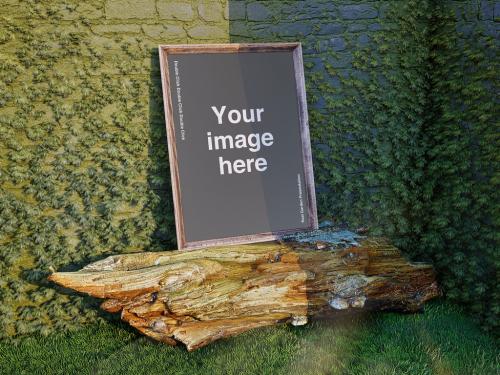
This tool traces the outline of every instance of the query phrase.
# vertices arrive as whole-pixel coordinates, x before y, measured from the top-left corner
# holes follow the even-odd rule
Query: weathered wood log
[[[191,351],[216,340],[243,332],[253,328],[289,322],[294,325],[306,324],[309,317],[331,315],[338,311],[361,310],[395,310],[409,312],[420,310],[424,302],[440,294],[431,265],[409,263],[396,248],[383,238],[369,238],[342,248],[328,242],[275,242],[207,248],[198,250],[137,253],[111,256],[91,264],[76,272],[55,272],[48,278],[63,286],[107,300],[100,306],[108,312],[121,312],[121,318],[146,335],[171,345],[181,342]]]

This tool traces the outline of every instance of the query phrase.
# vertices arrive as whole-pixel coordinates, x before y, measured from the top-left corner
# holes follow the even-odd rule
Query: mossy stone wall
[[[431,22],[430,56],[432,67],[429,78],[431,85],[424,140],[427,149],[424,173],[424,225],[419,246],[414,249],[415,256],[433,260],[439,273],[442,288],[448,298],[466,307],[482,324],[484,328],[500,334],[500,248],[499,240],[500,226],[500,114],[498,98],[500,72],[499,67],[500,1],[441,1],[436,4]]]
[[[421,140],[427,101],[429,61],[428,24],[432,9],[430,1],[367,1],[359,2],[341,0],[337,1],[263,1],[230,2],[230,16],[237,15],[230,23],[231,41],[252,41],[299,40],[303,43],[314,166],[320,216],[339,225],[347,225],[352,228],[367,227],[375,234],[384,233],[397,238],[401,246],[410,247],[418,238],[422,208],[421,190],[424,146]]]
[[[1,337],[72,328],[99,318],[96,302],[50,286],[45,279],[51,268],[71,270],[111,253],[175,248],[175,234],[158,63],[157,45],[170,43],[251,42],[301,41],[303,46],[315,175],[320,219],[353,228],[366,227],[374,234],[386,234],[415,258],[435,261],[447,296],[472,308],[490,328],[497,324],[499,292],[495,280],[499,262],[496,248],[498,228],[498,139],[495,132],[498,109],[491,93],[497,88],[499,1],[367,0],[262,1],[72,0],[4,0],[0,9],[0,307]]]
[[[334,1],[238,1],[229,3],[231,41],[254,41],[299,40],[303,43],[309,111],[319,215],[338,225],[347,225],[352,228],[367,227],[371,233],[388,235],[402,248],[416,259],[434,261],[446,296],[471,310],[487,329],[498,330],[500,291],[497,281],[500,254],[498,250],[499,210],[500,142],[498,138],[498,60],[500,2],[491,0],[367,1],[338,0]]]
[[[0,308],[0,337],[70,328],[96,318],[96,303],[56,290],[44,280],[50,269],[71,269],[110,253],[172,248],[176,245],[169,179],[166,139],[157,48],[160,43],[194,43],[229,42],[228,6],[224,1],[107,0],[103,1],[25,1],[3,0],[0,9]]]

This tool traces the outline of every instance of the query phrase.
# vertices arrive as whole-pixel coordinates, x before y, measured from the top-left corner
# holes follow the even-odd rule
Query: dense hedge
[[[373,234],[387,234],[416,259],[434,260],[447,295],[478,314],[487,328],[497,327],[499,293],[495,277],[498,270],[498,165],[497,106],[491,93],[497,88],[497,45],[491,38],[492,2],[411,0],[397,1],[230,1],[224,15],[225,2],[178,1],[171,8],[166,1],[142,0],[134,6],[121,6],[124,0],[90,1],[9,1],[0,11],[0,322],[3,336],[68,329],[98,318],[95,302],[55,288],[44,281],[50,267],[72,269],[110,253],[175,248],[175,239],[156,44],[169,43],[301,40],[303,44],[319,215],[338,224],[369,228]]]

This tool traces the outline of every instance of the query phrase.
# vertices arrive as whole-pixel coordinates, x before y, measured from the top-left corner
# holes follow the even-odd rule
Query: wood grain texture
[[[312,229],[317,229],[318,225],[316,201],[315,188],[311,147],[309,129],[309,125],[307,107],[307,103],[305,87],[305,80],[303,67],[302,50],[301,44],[300,43],[293,49],[294,69],[295,73],[299,120],[301,136],[303,159],[304,176],[306,191],[306,199],[308,203],[308,216]]]
[[[159,48],[169,53],[181,54],[204,53],[226,53],[249,52],[261,52],[284,51],[292,51],[300,45],[299,41],[289,43],[241,43],[219,44],[190,44],[168,45],[160,45]]]
[[[212,246],[253,243],[280,239],[283,235],[295,232],[298,230],[317,229],[318,225],[314,178],[308,121],[306,96],[301,44],[297,42],[291,43],[248,43],[212,44],[159,45],[159,52],[164,104],[170,167],[176,227],[177,245],[179,249],[194,249]],[[276,52],[287,51],[292,52],[297,94],[299,124],[303,157],[304,179],[304,196],[308,204],[307,214],[309,222],[309,228],[290,228],[283,230],[199,241],[187,241],[185,236],[184,221],[181,198],[180,180],[176,145],[175,124],[173,114],[168,61],[168,54],[232,53],[259,52]]]
[[[420,310],[424,302],[440,294],[431,265],[410,263],[401,255],[400,251],[383,238],[369,238],[360,242],[359,246],[335,249],[324,243],[270,242],[233,246],[214,247],[196,250],[116,255],[91,264],[76,272],[55,272],[48,278],[62,286],[106,300],[100,307],[109,312],[121,312],[122,319],[149,337],[171,345],[183,342],[190,351],[222,338],[228,337],[254,328],[282,323],[303,325],[312,317],[335,316],[338,312],[372,310],[394,310],[412,312]]]
[[[167,137],[170,169],[172,192],[174,207],[174,214],[176,226],[176,234],[178,246],[180,249],[184,248],[186,243],[184,227],[183,212],[181,202],[180,180],[177,159],[177,154],[175,128],[175,123],[173,118],[172,97],[170,86],[169,68],[166,50],[161,46],[159,47],[160,65],[164,105],[164,109]]]

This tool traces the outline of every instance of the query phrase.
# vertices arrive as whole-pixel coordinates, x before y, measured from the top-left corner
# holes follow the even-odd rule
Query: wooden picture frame
[[[159,54],[166,126],[168,145],[168,150],[173,198],[177,240],[179,249],[192,249],[210,246],[241,244],[274,240],[279,239],[285,234],[294,232],[298,230],[317,229],[318,225],[316,202],[309,131],[302,53],[302,48],[299,42],[292,43],[247,43],[211,44],[159,45]],[[168,54],[225,53],[268,52],[275,51],[288,51],[292,52],[298,103],[300,130],[300,135],[302,147],[305,188],[305,198],[308,204],[307,215],[310,228],[291,228],[286,230],[198,241],[186,241],[184,228],[183,211],[181,203],[181,195],[176,143],[175,125],[173,113],[168,61]]]

